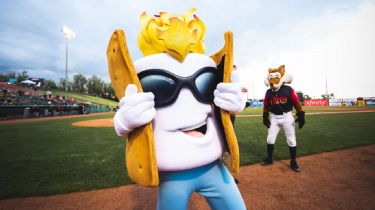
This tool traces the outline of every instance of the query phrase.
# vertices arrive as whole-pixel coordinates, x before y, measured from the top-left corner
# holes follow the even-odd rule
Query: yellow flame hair
[[[195,15],[193,15],[196,9],[192,8],[184,14],[170,14],[166,12],[161,12],[153,17],[148,16],[145,11],[140,15],[141,31],[138,37],[138,45],[144,56],[146,56],[158,53],[167,53],[179,61],[182,62],[188,53],[193,52],[203,54],[205,50],[203,38],[204,38],[206,28],[202,21]]]

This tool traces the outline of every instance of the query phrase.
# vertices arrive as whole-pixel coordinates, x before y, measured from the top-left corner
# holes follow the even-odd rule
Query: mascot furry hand
[[[109,43],[107,52],[109,71],[117,96],[120,100],[119,108],[114,117],[115,129],[118,135],[127,136],[126,149],[126,165],[129,176],[137,183],[146,186],[159,186],[158,209],[186,209],[190,197],[193,192],[197,192],[204,196],[212,209],[246,209],[240,193],[230,173],[220,159],[225,152],[230,154],[230,170],[237,173],[239,169],[239,152],[237,140],[230,119],[230,114],[241,112],[246,104],[241,98],[241,86],[231,79],[239,77],[231,74],[233,65],[233,45],[231,32],[225,32],[225,44],[222,50],[211,56],[204,55],[204,41],[205,27],[203,23],[194,13],[196,9],[192,9],[183,14],[171,14],[164,12],[151,17],[144,13],[140,16],[141,26],[141,32],[138,38],[138,44],[144,56],[133,63],[128,52],[124,32],[118,29],[114,32]]]

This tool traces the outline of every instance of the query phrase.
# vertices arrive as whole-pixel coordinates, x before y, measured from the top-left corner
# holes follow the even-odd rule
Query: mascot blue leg
[[[193,192],[198,192],[206,199],[212,209],[219,210],[234,209],[239,210],[246,209],[244,202],[237,186],[235,183],[233,178],[222,162],[218,160],[212,163],[193,169],[174,172],[160,172],[160,180],[158,201],[157,208],[158,210],[187,209],[188,204],[190,197]]]

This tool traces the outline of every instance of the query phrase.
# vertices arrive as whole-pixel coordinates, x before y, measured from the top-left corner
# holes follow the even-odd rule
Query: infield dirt
[[[371,209],[375,209],[375,153],[375,145],[318,154],[297,158],[303,172],[297,173],[290,170],[288,164],[289,160],[277,161],[271,166],[263,167],[258,164],[241,167],[240,174],[236,177],[241,181],[238,185],[248,209]],[[41,197],[33,197],[14,199],[0,200],[0,209],[118,209],[124,209],[128,210],[143,209],[147,210],[155,209],[157,197],[157,189],[144,187],[137,185],[128,185],[121,187],[91,191]],[[209,209],[205,199],[194,193],[189,203],[189,210],[204,210]]]

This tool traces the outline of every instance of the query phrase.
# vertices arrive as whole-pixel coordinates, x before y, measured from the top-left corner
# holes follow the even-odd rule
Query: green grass
[[[72,126],[73,122],[85,120],[113,117],[113,114],[94,116],[70,119],[10,124],[0,124],[0,199],[65,193],[118,186],[131,183],[124,168],[124,139],[116,136],[113,128],[84,128]],[[371,144],[375,144],[375,113],[357,113],[353,114],[317,115],[306,116],[306,126],[301,130],[297,130],[298,156]],[[237,118],[235,127],[240,147],[241,159],[241,164],[245,165],[260,162],[266,155],[266,140],[267,130],[263,125],[260,117],[252,117],[250,118]],[[275,148],[275,159],[286,159],[290,157],[283,131],[280,131]]]
[[[366,110],[375,110],[375,106],[365,106],[361,107],[357,106],[335,107],[331,107],[325,106],[327,107],[303,107],[303,110],[307,113],[326,112],[337,112],[349,110],[357,111]],[[263,111],[263,107],[247,107],[244,111],[239,114],[241,115],[261,115]]]
[[[77,99],[78,101],[89,102],[96,104],[99,104],[104,106],[115,107],[118,105],[118,102],[102,98],[88,95],[74,92],[70,92],[60,91],[54,90],[53,93],[55,95],[59,95]]]
[[[0,125],[1,138],[0,143],[0,198],[17,197],[21,197],[35,195],[43,195],[72,192],[123,185],[130,182],[125,171],[124,164],[124,139],[116,136],[113,128],[83,128],[72,126],[73,122],[90,119],[103,118],[107,118],[114,115],[105,115],[98,117],[78,118],[66,120],[56,120],[45,122],[40,122],[22,123],[6,125]]]
[[[306,116],[306,125],[301,129],[296,128],[297,142],[297,154],[300,156],[353,147],[364,145],[375,144],[375,117],[375,113],[354,113],[352,114],[318,115],[311,115]],[[256,163],[265,158],[266,154],[266,145],[267,129],[262,123],[262,117],[255,117],[251,118],[237,118],[235,124],[235,128],[239,143],[241,158],[241,165]],[[274,155],[274,159],[289,159],[289,154],[288,147],[283,130],[280,130],[275,146]]]

